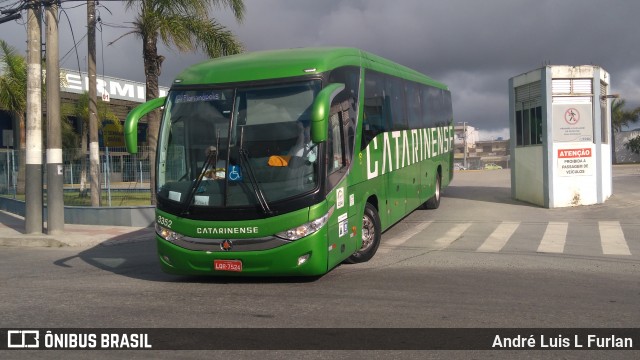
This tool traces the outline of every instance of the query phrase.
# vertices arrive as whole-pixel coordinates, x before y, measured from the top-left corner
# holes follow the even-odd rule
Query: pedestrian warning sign
[[[591,148],[579,148],[575,149],[558,149],[557,159],[558,163],[558,170],[559,176],[584,176],[593,174],[593,159],[592,154],[593,152]]]

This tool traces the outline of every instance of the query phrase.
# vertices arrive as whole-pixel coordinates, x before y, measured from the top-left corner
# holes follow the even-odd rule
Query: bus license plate
[[[222,271],[241,272],[242,270],[242,264],[241,260],[214,260],[214,270],[217,271]]]

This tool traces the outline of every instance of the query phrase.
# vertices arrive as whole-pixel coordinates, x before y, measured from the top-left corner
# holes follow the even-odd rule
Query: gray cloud
[[[640,50],[636,29],[636,17],[640,12],[640,2],[633,0],[411,0],[386,1],[380,0],[245,0],[247,12],[244,23],[238,25],[228,11],[220,9],[212,15],[236,33],[248,51],[311,46],[353,46],[378,54],[413,68],[447,84],[452,88],[456,121],[470,122],[483,130],[495,132],[508,126],[508,103],[507,82],[510,77],[541,67],[543,63],[576,65],[587,64],[600,65],[611,73],[613,91],[620,93],[630,106],[640,106]],[[103,34],[105,75],[143,81],[140,39],[130,35],[107,48],[106,44],[128,30],[105,26]],[[174,76],[185,66],[206,59],[200,54],[184,54],[162,48],[161,52],[166,57],[161,78],[162,85],[169,85]],[[23,25],[13,22],[0,25],[0,37],[21,49],[25,48],[26,31]],[[100,10],[104,23],[126,25],[134,16],[125,12],[120,3],[102,2],[113,14]],[[86,7],[69,10],[77,40],[85,34]],[[63,17],[61,24],[61,55],[73,46],[68,25]],[[79,45],[81,68],[86,67],[86,40]],[[64,62],[63,67],[77,68],[75,55]],[[98,39],[98,60],[102,46]]]

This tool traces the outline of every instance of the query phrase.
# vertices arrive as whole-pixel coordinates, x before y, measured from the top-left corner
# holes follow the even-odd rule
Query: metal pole
[[[107,180],[106,178],[107,174],[106,169],[106,162],[105,162],[103,163],[102,164],[102,171],[104,178],[104,182],[106,185]]]
[[[16,179],[15,160],[15,149],[13,149],[11,153],[11,176],[13,191],[13,197],[14,201],[16,199],[17,189],[16,190],[17,183]]]
[[[6,159],[6,165],[5,169],[7,174],[7,195],[9,194],[10,190],[10,161],[9,146],[7,146]]]
[[[465,169],[468,169],[467,158],[467,151],[468,153],[467,146],[467,133],[466,122],[463,122],[464,141],[464,165]]]
[[[27,61],[28,65],[27,74],[27,108],[26,131],[26,166],[25,203],[25,230],[27,234],[41,234],[43,229],[42,212],[43,207],[42,163],[42,109],[41,98],[42,94],[41,87],[42,83],[41,58],[41,34],[40,7],[38,1],[32,0],[27,11],[28,47]]]
[[[96,73],[96,44],[95,29],[96,25],[95,8],[95,0],[87,0],[88,52],[88,83],[89,105],[89,123],[90,173],[91,195],[91,204],[94,208],[100,205],[100,166],[98,137],[97,100]]]
[[[49,234],[56,234],[64,231],[63,163],[60,109],[60,77],[58,31],[58,5],[54,3],[46,8],[46,53],[47,119],[47,149],[46,153],[47,169],[47,229]]]
[[[105,168],[106,177],[105,182],[107,186],[108,202],[108,206],[111,207],[111,193],[110,178],[111,174],[110,167],[110,163],[109,148],[105,146],[106,162],[106,170]]]

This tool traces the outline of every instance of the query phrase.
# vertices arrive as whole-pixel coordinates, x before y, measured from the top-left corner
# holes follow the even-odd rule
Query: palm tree
[[[618,99],[614,99],[611,105],[611,117],[612,127],[614,132],[620,132],[622,128],[627,126],[631,123],[637,122],[639,118],[640,114],[640,108],[637,108],[631,111],[624,110],[626,103],[625,99],[619,98]]]
[[[25,190],[25,170],[26,164],[24,155],[26,152],[25,117],[27,106],[26,96],[27,88],[27,68],[25,58],[17,53],[16,49],[12,47],[2,40],[0,40],[0,66],[4,67],[4,71],[0,78],[0,107],[10,113],[14,121],[14,129],[19,128],[17,142],[19,151],[19,159],[17,189],[18,194],[23,194]]]
[[[623,110],[626,104],[625,100],[621,98],[617,98],[612,101],[611,108],[611,125],[613,130],[611,135],[612,149],[612,163],[617,164],[616,152],[615,133],[622,131],[622,128],[628,126],[630,123],[637,122],[640,115],[640,107],[630,111]]]
[[[73,130],[68,118],[72,117],[77,118],[82,124],[80,138],[80,151],[75,155],[80,156],[81,162],[80,189],[80,194],[84,195],[86,190],[87,178],[87,166],[86,155],[88,151],[89,112],[89,93],[83,92],[75,103],[64,103],[61,107],[61,118],[66,118],[66,121],[62,121],[62,127],[63,139],[69,139],[70,143],[62,145],[70,146],[76,138],[69,132]],[[122,129],[122,125],[116,115],[111,111],[108,103],[101,101],[97,101],[97,118],[100,120],[108,120],[115,125],[117,129]],[[102,128],[102,121],[98,121],[98,128]]]
[[[632,153],[640,154],[640,135],[628,140],[628,142],[624,144],[625,146],[628,150],[634,152]]]
[[[245,9],[243,0],[126,0],[126,10],[135,10],[137,14],[133,24],[133,30],[117,38],[114,42],[125,36],[133,34],[142,39],[144,67],[146,79],[146,101],[159,97],[158,84],[158,79],[164,57],[158,54],[157,45],[159,39],[168,47],[174,47],[183,52],[199,50],[205,52],[210,58],[238,53],[242,51],[242,45],[237,41],[232,33],[209,16],[210,12],[223,6],[230,8],[237,21],[242,21]],[[151,166],[151,202],[155,204],[155,154],[159,129],[160,116],[158,111],[153,111],[147,117],[148,129],[147,138],[150,154],[149,158]]]

